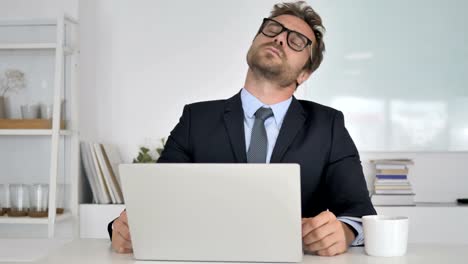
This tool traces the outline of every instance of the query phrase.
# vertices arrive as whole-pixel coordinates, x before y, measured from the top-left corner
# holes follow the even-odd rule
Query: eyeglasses
[[[268,37],[275,37],[285,31],[287,32],[287,43],[289,47],[295,51],[299,52],[305,49],[307,46],[312,44],[312,41],[304,35],[296,31],[290,30],[280,23],[272,19],[264,18],[260,31],[263,34]]]

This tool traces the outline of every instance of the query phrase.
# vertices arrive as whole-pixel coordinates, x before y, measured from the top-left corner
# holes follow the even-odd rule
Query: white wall
[[[317,7],[323,17],[327,31],[325,38],[327,50],[323,64],[307,92],[307,98],[339,109],[344,112],[348,129],[356,144],[361,150],[372,151],[468,151],[468,76],[465,69],[468,68],[468,30],[467,1],[415,0],[384,0],[380,1],[364,0],[312,0],[312,4]]]
[[[270,0],[254,1],[212,1],[208,0],[179,2],[142,0],[136,1],[94,0],[81,0],[79,8],[81,27],[81,138],[118,144],[126,162],[136,155],[138,146],[142,144],[154,144],[162,137],[167,136],[180,117],[184,104],[197,101],[231,97],[242,87],[247,69],[245,55],[263,17],[267,15],[275,1]],[[468,196],[468,153],[419,152],[393,153],[364,152],[362,156],[369,185],[373,174],[367,159],[386,157],[409,157],[415,159],[416,164],[411,171],[410,177],[415,187],[417,201],[451,201],[460,196]],[[323,7],[328,13],[334,4],[324,7],[324,1],[310,1],[317,4],[318,13]],[[313,75],[309,85],[315,88],[316,80]],[[304,91],[299,89],[298,98],[304,97]]]

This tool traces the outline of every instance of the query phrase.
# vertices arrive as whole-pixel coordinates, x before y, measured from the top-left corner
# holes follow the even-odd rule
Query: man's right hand
[[[121,253],[132,253],[133,250],[130,233],[128,225],[128,220],[126,211],[123,211],[117,219],[113,222],[112,241],[112,247],[116,252]]]

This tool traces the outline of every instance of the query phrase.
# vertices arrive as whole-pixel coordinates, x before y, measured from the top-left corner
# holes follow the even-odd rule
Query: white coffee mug
[[[408,217],[400,216],[395,217],[378,215],[370,215],[362,217],[364,233],[365,245],[365,251],[368,255],[375,256],[389,257],[394,256],[401,256],[405,255],[407,250],[408,232],[409,221]]]

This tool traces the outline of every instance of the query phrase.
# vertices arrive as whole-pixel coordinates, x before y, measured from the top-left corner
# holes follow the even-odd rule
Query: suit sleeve
[[[332,141],[325,177],[327,192],[328,209],[336,215],[341,216],[361,217],[365,215],[374,215],[376,212],[370,200],[363,172],[359,155],[356,147],[344,125],[344,118],[342,113],[337,111],[334,117],[332,129]]]
[[[179,121],[179,122],[171,132],[170,135],[158,160],[158,163],[170,163],[174,162],[185,163],[189,163],[193,162],[190,147],[190,108],[187,104],[184,108],[183,113]]]
[[[108,231],[110,240],[112,241],[112,230],[113,232],[112,226],[114,222],[117,218],[108,223],[107,230]]]

